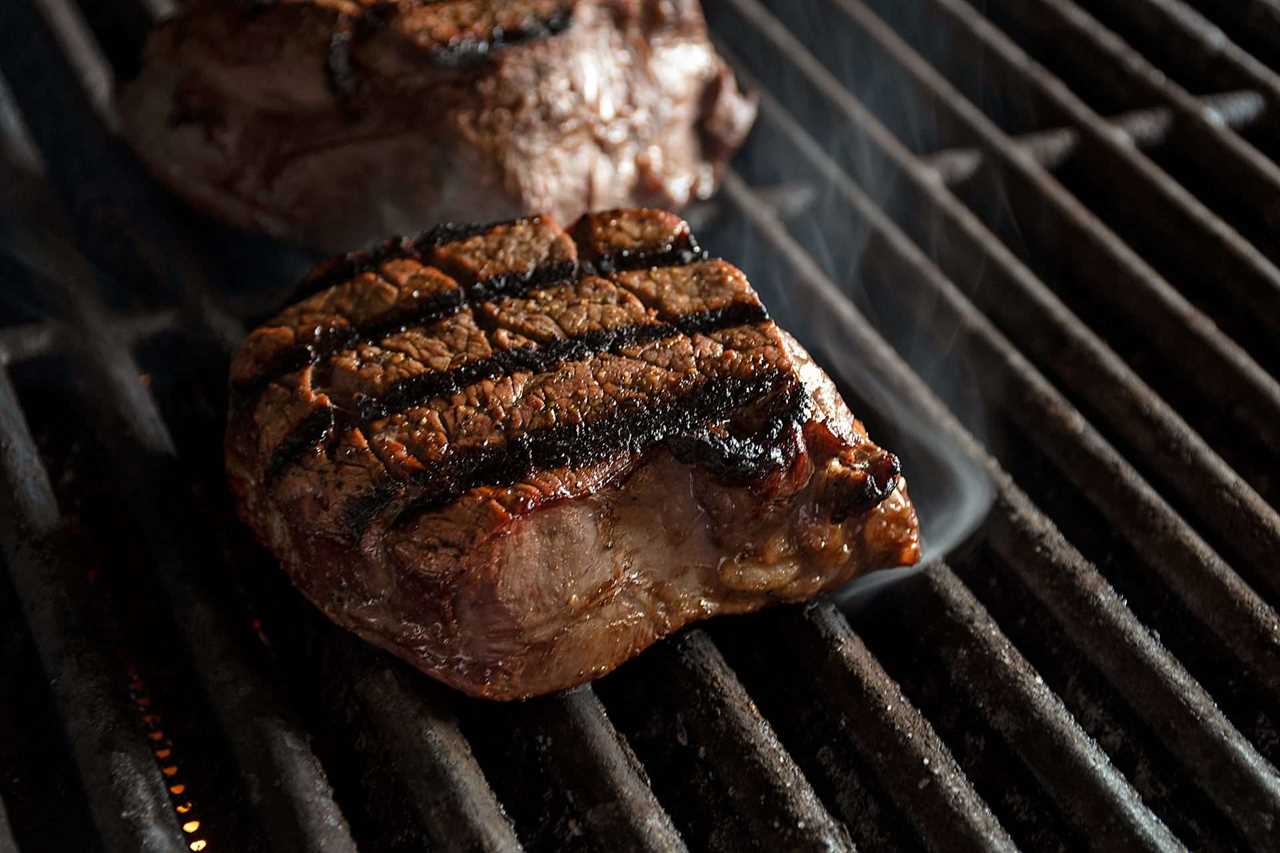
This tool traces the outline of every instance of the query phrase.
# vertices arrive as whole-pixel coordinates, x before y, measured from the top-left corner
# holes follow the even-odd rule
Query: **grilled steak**
[[[635,204],[676,207],[711,193],[718,169],[747,133],[756,109],[710,46],[698,0],[283,0],[273,3],[196,0],[192,11],[157,28],[148,42],[143,72],[122,97],[127,134],[158,176],[195,204],[235,223],[336,252],[449,219],[481,221],[547,211],[567,221],[590,209]]]
[[[871,443],[830,382],[795,341],[774,325],[741,272],[724,261],[707,259],[679,217],[657,210],[628,210],[584,216],[566,234],[548,215],[476,228],[444,227],[322,266],[305,283],[311,294],[250,335],[234,360],[226,454],[230,483],[244,517],[310,599],[337,622],[466,693],[504,700],[566,688],[605,673],[663,636],[696,619],[808,598],[873,568],[913,563],[918,557],[916,519],[896,457]]]

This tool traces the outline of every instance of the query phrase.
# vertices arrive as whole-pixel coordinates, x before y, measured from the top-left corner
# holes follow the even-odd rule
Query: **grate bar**
[[[1054,179],[1031,160],[1020,156],[1011,140],[877,16],[858,0],[829,0],[852,24],[868,34],[877,50],[907,73],[926,101],[966,130],[999,174],[1012,201],[1024,203],[1029,215],[1019,218],[1019,226],[1046,246],[1071,247],[1073,265],[1083,272],[1075,279],[1104,302],[1113,302],[1130,316],[1133,323],[1203,397],[1235,416],[1271,444],[1280,448],[1280,385],[1232,341]],[[1106,137],[1107,131],[1081,117],[1078,127],[1103,145],[1115,147]],[[993,29],[966,6],[958,24],[984,32]],[[1116,395],[1106,384],[1093,388],[1102,398]],[[945,12],[958,8],[954,0],[936,0]],[[1033,215],[1047,206],[1052,215]]]
[[[10,828],[6,810],[3,801],[0,801],[0,853],[19,853],[19,848]]]
[[[998,488],[998,506],[989,525],[999,550],[1076,645],[1144,720],[1161,735],[1173,754],[1211,798],[1260,849],[1266,849],[1272,828],[1280,819],[1280,776],[1232,725],[1201,686],[1151,636],[1093,566],[1044,518],[1021,490],[875,331],[769,212],[757,206],[746,183],[730,173],[723,191],[743,211],[775,253],[784,258],[796,273],[793,282],[813,298],[808,318],[816,335],[837,335],[856,355],[828,352],[838,371],[869,371],[886,386],[872,402],[889,414],[909,405],[915,417],[933,425],[988,469]]]
[[[776,100],[758,87],[762,120],[813,166],[813,180],[835,190],[856,225],[867,228],[870,244],[878,248],[869,262],[880,267],[868,271],[908,303],[927,304],[954,320],[966,350],[975,360],[976,374],[1007,393],[992,395],[1009,403],[1005,409],[1055,461],[1060,469],[1146,558],[1145,567],[1165,587],[1174,590],[1181,601],[1249,667],[1273,699],[1280,699],[1280,619],[1237,575],[1050,384],[935,266],[906,238],[784,110]]]
[[[1139,151],[1116,136],[1093,110],[964,0],[932,0],[953,21],[956,29],[987,49],[985,53],[1008,72],[1027,81],[1039,94],[1070,118],[1084,141],[1076,153],[1092,172],[1104,177],[1110,191],[1125,194],[1135,205],[1148,206],[1161,212],[1143,220],[1185,264],[1213,276],[1215,291],[1232,296],[1275,333],[1280,326],[1280,271],[1264,254]],[[1068,0],[1001,0],[998,5],[1017,19],[1072,32],[1073,51],[1090,51],[1095,55],[1079,57],[1081,66],[1120,65],[1145,97],[1162,103],[1176,114],[1176,124],[1167,141],[1183,152],[1213,152],[1212,164],[1225,172],[1217,178],[1230,184],[1233,193],[1264,222],[1280,216],[1280,169],[1234,132],[1207,114],[1196,100]],[[1192,157],[1192,161],[1205,162],[1204,156]]]
[[[1230,0],[1226,3],[1219,0],[1199,0],[1198,5],[1204,14],[1210,15],[1225,22],[1236,31],[1244,33],[1256,43],[1259,53],[1269,52],[1272,56],[1280,56],[1280,3],[1275,0]]]
[[[269,838],[283,849],[341,851],[355,849],[346,822],[332,797],[324,771],[311,751],[306,733],[285,707],[277,691],[252,664],[247,649],[238,642],[239,636],[200,575],[197,540],[192,538],[197,514],[183,501],[184,487],[173,442],[147,390],[137,380],[138,370],[128,355],[88,336],[80,353],[85,378],[91,378],[93,390],[83,389],[84,407],[98,416],[113,456],[122,492],[142,530],[154,560],[154,577],[170,599],[179,631],[235,755],[251,801],[256,806]]]
[[[62,525],[57,503],[9,377],[0,372],[0,465],[6,485],[2,528],[5,561],[28,622],[55,700],[94,820],[108,851],[172,851],[186,848],[159,769],[147,745],[124,686],[124,673],[105,656],[112,632],[104,625],[106,636],[94,629],[82,603],[67,584],[72,574],[55,543]],[[102,755],[112,755],[112,762],[103,762]]]
[[[914,706],[830,600],[811,605],[762,615],[757,623],[722,629],[731,636],[726,648],[735,658],[746,657],[752,678],[746,683],[781,733],[784,741],[810,778],[822,780],[832,803],[860,841],[879,849],[900,846],[900,840],[883,836],[888,819],[878,808],[860,774],[869,775],[899,809],[901,818],[930,850],[1015,850],[1013,842],[926,718]],[[760,641],[761,633],[772,638],[768,644]]]
[[[101,414],[122,428],[102,431],[108,440],[122,444],[120,456],[132,459],[137,465],[121,467],[119,480],[135,507],[145,508],[136,514],[150,537],[148,542],[162,567],[154,574],[175,608],[177,626],[195,663],[206,692],[230,738],[251,801],[258,805],[269,837],[289,850],[354,850],[346,824],[331,797],[324,775],[296,721],[291,718],[273,689],[251,668],[244,650],[236,647],[235,632],[183,560],[195,565],[189,543],[179,543],[177,531],[182,528],[171,508],[137,480],[137,471],[157,471],[153,461],[174,457],[174,448],[162,424],[148,432],[148,416],[158,418],[152,403],[136,380],[137,371],[127,355],[112,348],[96,323],[105,312],[94,314],[85,299],[70,299],[76,320],[87,334],[66,340],[90,368],[77,378],[94,377],[99,384],[83,395],[94,402],[106,388],[116,409]],[[37,242],[58,248],[52,265],[38,264],[59,278],[44,282],[46,291],[58,293],[77,286],[66,283],[73,280],[86,289],[97,279],[88,262],[56,234]],[[157,476],[149,485],[168,485],[171,496],[181,494],[182,478],[175,474],[166,479]],[[98,327],[98,337],[87,332]]]
[[[691,848],[730,851],[747,847],[762,850],[853,850],[847,830],[830,815],[709,637],[695,628],[657,645],[600,683],[599,689],[609,710],[644,763],[662,800]]]
[[[181,231],[172,212],[172,201],[161,193],[149,176],[101,121],[92,108],[93,79],[111,71],[92,41],[80,46],[56,26],[88,30],[70,0],[17,0],[0,8],[0,74],[25,83],[11,92],[47,165],[48,179],[70,214],[78,244],[99,269],[119,275],[138,291],[158,287],[179,297],[188,316],[226,341],[232,340],[232,319],[211,295],[217,292],[207,273],[214,268],[190,234]],[[65,56],[58,48],[63,45],[75,52]]]
[[[1211,76],[1217,78],[1230,76],[1236,86],[1242,81],[1263,93],[1273,107],[1280,107],[1280,74],[1256,58],[1234,41],[1218,26],[1183,0],[1141,0],[1106,4],[1142,30],[1144,34],[1183,53],[1189,63],[1198,63]],[[1253,3],[1248,0],[1233,1],[1226,4],[1213,4],[1216,13],[1237,16],[1245,13]],[[1265,38],[1267,30],[1264,26],[1249,33]]]
[[[1107,119],[1107,125],[1142,150],[1167,144],[1175,128],[1175,111],[1168,106],[1131,111]],[[1077,153],[1082,137],[1073,127],[1059,127],[1030,133],[1010,138],[1019,152],[1032,158],[1044,168],[1052,171]],[[1198,107],[1232,130],[1248,128],[1263,119],[1267,113],[1265,100],[1257,91],[1243,90],[1210,95],[1196,100]],[[949,185],[962,183],[976,176],[983,168],[984,158],[980,148],[957,148],[938,151],[922,158],[922,164],[937,173],[943,182]]]
[[[1280,579],[1263,569],[1280,549],[1280,517],[1205,442],[1045,286],[968,209],[944,188],[756,0],[726,0],[779,51],[787,55],[803,78],[786,78],[806,85],[830,103],[867,144],[859,145],[862,165],[881,180],[886,172],[893,177],[903,225],[937,254],[938,264],[954,279],[961,280],[979,269],[993,281],[972,291],[972,298],[1003,327],[1015,331],[1022,346],[1052,371],[1060,381],[1102,413],[1149,468],[1186,500],[1198,519],[1237,547],[1246,558],[1250,580],[1280,602]],[[789,142],[808,151],[815,164],[831,160],[785,117],[774,124],[783,129]],[[827,168],[821,178],[848,189],[849,181],[839,168]],[[759,55],[743,55],[740,59],[759,69]],[[861,204],[866,217],[880,216],[868,204]],[[1204,500],[1208,483],[1216,500]]]
[[[392,777],[392,791],[371,791],[371,795],[395,805],[386,809],[386,823],[397,826],[410,822],[414,836],[429,841],[433,849],[516,852],[522,848],[447,703],[405,674],[403,667],[368,649],[353,637],[340,636],[327,624],[311,632],[318,637],[330,696],[341,697],[346,718],[360,721],[360,729],[372,736],[352,738],[372,774],[384,773]]]
[[[579,837],[609,838],[609,849],[620,851],[684,851],[686,847],[669,816],[661,807],[636,756],[614,726],[591,685],[585,685],[571,691],[537,699],[518,705],[473,705],[469,710],[473,743],[487,745],[493,753],[489,762],[506,770],[496,782],[529,849],[560,850],[573,847]]]
[[[1162,822],[1153,814],[1110,760],[1001,631],[963,582],[944,564],[925,568],[916,604],[929,617],[921,620],[934,632],[930,642],[952,650],[943,671],[950,687],[973,707],[981,709],[988,722],[1005,739],[1057,805],[1068,812],[1074,824],[1092,838],[1107,838],[1121,849],[1181,850],[1181,846]]]

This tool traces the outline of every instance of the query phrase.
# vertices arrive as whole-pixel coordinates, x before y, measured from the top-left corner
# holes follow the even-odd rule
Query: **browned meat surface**
[[[896,458],[872,443],[822,371],[771,321],[742,273],[725,261],[705,259],[682,220],[663,211],[629,210],[585,216],[566,234],[547,215],[480,228],[447,227],[323,266],[306,283],[312,294],[250,334],[234,361],[226,454],[230,483],[245,517],[307,596],[334,620],[467,693],[503,700],[545,693],[599,676],[690,621],[810,597],[870,569],[912,563],[918,558],[917,523]]]
[[[122,101],[127,134],[158,176],[196,205],[234,223],[333,251],[344,251],[392,233],[410,233],[440,220],[482,221],[547,211],[567,222],[587,210],[633,204],[678,207],[712,192],[717,172],[748,131],[756,110],[710,45],[698,0],[283,0],[273,3],[196,0],[192,11],[159,27],[148,42],[143,73],[126,88]]]

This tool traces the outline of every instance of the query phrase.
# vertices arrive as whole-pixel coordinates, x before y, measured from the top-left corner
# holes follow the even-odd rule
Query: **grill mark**
[[[422,491],[403,508],[396,523],[405,526],[425,514],[447,507],[468,491],[483,486],[507,486],[523,480],[536,471],[564,467],[577,468],[601,462],[622,452],[637,453],[670,441],[683,451],[699,451],[708,425],[779,390],[790,397],[796,380],[779,371],[769,370],[748,379],[712,376],[682,395],[663,401],[625,402],[611,415],[583,424],[564,425],[523,433],[501,445],[476,448],[456,454],[433,468],[399,483],[383,483],[367,494],[351,499],[343,510],[343,521],[358,539],[370,523],[412,488]],[[792,424],[802,414],[803,406],[791,406]],[[798,399],[804,395],[797,389],[793,396]]]
[[[240,383],[233,389],[238,405],[250,405],[272,381],[365,341],[373,342],[398,331],[451,316],[469,305],[491,302],[497,298],[519,296],[607,267],[613,272],[653,267],[678,266],[709,258],[691,237],[655,252],[621,252],[598,259],[587,267],[571,261],[537,267],[527,272],[502,273],[467,285],[423,303],[419,308],[398,314],[375,325],[332,328],[320,333],[316,341],[290,347],[276,356],[253,378]],[[315,272],[304,281],[295,297],[295,301],[378,269],[383,264],[400,258],[422,260],[426,249],[467,239],[506,222],[477,226],[441,225],[414,240],[403,238],[394,239],[374,249],[349,255]]]
[[[682,266],[708,260],[710,254],[698,244],[692,233],[685,232],[677,240],[658,248],[646,247],[640,251],[622,249],[582,262],[586,271],[603,276],[613,273],[656,267]]]
[[[304,419],[296,428],[285,437],[273,453],[265,474],[265,482],[269,484],[275,481],[286,468],[301,458],[302,454],[324,442],[332,435],[336,427],[335,410],[329,406],[313,413]]]
[[[412,408],[434,398],[453,394],[476,381],[508,375],[518,371],[545,373],[567,362],[584,361],[598,354],[617,354],[628,347],[682,335],[706,334],[739,326],[756,324],[768,320],[767,311],[758,303],[737,303],[723,308],[685,315],[672,322],[634,324],[611,329],[603,329],[572,336],[538,347],[523,347],[500,351],[489,357],[442,371],[427,373],[399,381],[386,393],[378,397],[357,397],[357,415],[364,423]]]
[[[337,424],[322,432],[306,420],[287,436],[272,454],[265,482],[270,486],[296,461],[335,431],[343,431],[412,408],[429,400],[457,393],[474,382],[522,371],[545,373],[567,362],[583,361],[602,353],[616,354],[628,347],[682,335],[691,336],[768,321],[767,310],[758,303],[737,303],[723,308],[689,314],[671,322],[636,324],[577,335],[540,347],[525,347],[500,351],[491,356],[445,370],[421,374],[395,383],[388,392],[377,397],[356,396],[354,413],[339,412]]]
[[[431,62],[441,68],[460,69],[472,67],[488,60],[494,51],[504,47],[517,45],[555,36],[567,30],[572,24],[573,12],[571,8],[560,9],[545,17],[529,16],[529,23],[513,30],[494,29],[487,38],[475,39],[464,39],[430,50]]]
[[[454,315],[466,307],[466,293],[460,288],[436,296],[407,311],[397,312],[376,324],[366,326],[320,327],[313,341],[287,348],[272,358],[260,372],[250,379],[237,383],[232,389],[237,406],[246,406],[255,402],[271,383],[281,377],[315,364],[327,357],[355,346],[365,340],[378,340],[411,326],[429,323]]]
[[[411,259],[426,264],[425,255],[430,250],[449,243],[460,242],[499,227],[515,224],[522,220],[514,219],[481,224],[442,223],[414,237],[395,237],[374,248],[353,252],[319,266],[306,277],[292,295],[289,302],[297,302],[327,289],[347,282],[366,272],[373,272],[389,261]]]
[[[427,51],[428,61],[437,67],[458,70],[474,67],[488,60],[497,49],[555,36],[572,26],[572,9],[561,9],[545,17],[529,16],[527,25],[511,30],[495,29],[485,38],[469,38],[433,47]],[[356,15],[342,15],[331,37],[325,59],[326,82],[332,94],[344,107],[349,107],[359,88],[361,78],[354,57],[356,42],[387,26],[387,17],[395,11],[390,4],[367,7]]]

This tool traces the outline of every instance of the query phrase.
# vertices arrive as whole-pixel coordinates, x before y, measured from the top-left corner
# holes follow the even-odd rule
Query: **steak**
[[[662,637],[697,619],[812,597],[870,569],[915,563],[919,555],[917,522],[896,457],[872,443],[826,376],[793,339],[775,325],[738,268],[705,255],[678,216],[656,210],[623,210],[584,216],[566,233],[547,215],[482,227],[446,226],[323,265],[304,282],[305,297],[250,334],[233,361],[226,459],[231,489],[246,520],[308,598],[338,623],[468,694],[498,699],[528,698],[603,675]]]
[[[720,169],[748,132],[756,110],[710,45],[698,0],[283,0],[264,3],[196,0],[191,11],[158,27],[149,38],[142,71],[121,97],[127,136],[159,178],[198,207],[244,227],[336,252],[447,220],[484,221],[547,211],[567,222],[588,210],[627,205],[678,207],[712,192]]]

